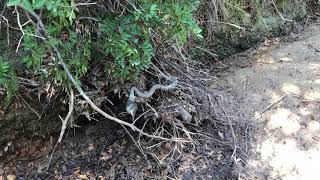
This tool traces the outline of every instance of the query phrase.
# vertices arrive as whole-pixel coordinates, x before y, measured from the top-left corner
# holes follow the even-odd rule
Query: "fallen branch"
[[[277,104],[284,99],[287,95],[287,93],[284,93],[280,98],[273,102],[263,110],[264,111],[259,112],[252,117],[251,119],[257,119],[261,117],[264,113],[270,109],[275,105]]]
[[[58,141],[60,143],[62,139],[68,124],[69,120],[71,117],[74,107],[74,93],[72,89],[70,91],[69,109],[68,113],[65,119],[63,121],[61,117],[60,118],[62,121],[62,125],[59,138]]]

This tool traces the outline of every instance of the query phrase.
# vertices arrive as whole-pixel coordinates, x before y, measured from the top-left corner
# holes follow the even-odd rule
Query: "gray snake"
[[[169,77],[163,74],[161,74],[160,77],[162,77],[171,82],[169,85],[156,84],[152,86],[150,90],[149,91],[141,92],[138,88],[134,86],[131,88],[129,97],[127,103],[126,107],[126,111],[134,117],[136,110],[138,109],[137,104],[135,101],[135,96],[140,97],[145,99],[149,98],[154,94],[156,90],[160,90],[167,91],[172,90],[176,88],[178,84],[178,81],[176,77]]]

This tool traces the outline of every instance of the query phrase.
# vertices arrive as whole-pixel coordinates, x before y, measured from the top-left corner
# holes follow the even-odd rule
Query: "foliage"
[[[51,48],[52,43],[61,48],[62,54],[69,68],[76,78],[79,78],[87,72],[88,63],[90,56],[91,40],[86,38],[79,37],[72,29],[73,20],[76,18],[74,1],[64,0],[51,1],[49,0],[34,0],[31,2],[28,0],[10,0],[7,4],[7,6],[14,6],[19,5],[27,11],[31,13],[38,9],[47,10],[45,13],[48,23],[46,24],[48,40],[44,42],[36,36],[37,32],[36,26],[29,26],[24,29],[25,34],[23,37],[23,50],[29,54],[25,57],[22,60],[30,70],[34,72],[35,75],[46,80],[53,80],[57,84],[67,84],[67,77],[66,75],[52,55]]]
[[[73,21],[76,17],[76,16],[75,12],[76,8],[74,0],[54,0],[56,1],[50,0],[32,0],[32,2],[29,1],[31,0],[9,0],[7,4],[7,6],[16,6],[18,5],[25,9],[26,11],[31,12],[38,9],[44,10],[45,9],[49,12],[46,14],[50,17],[58,17],[59,21],[58,22],[66,26],[67,26],[73,23]]]
[[[107,67],[107,73],[111,70],[114,75],[119,78],[130,79],[137,77],[138,74],[149,67],[151,60],[154,55],[154,49],[150,37],[154,35],[153,31],[162,36],[160,37],[168,41],[174,42],[180,45],[186,43],[191,34],[201,39],[201,30],[193,19],[193,12],[197,6],[197,1],[191,1],[181,0],[174,3],[154,1],[155,2],[143,0],[141,3],[141,9],[136,9],[134,11],[123,16],[115,14],[106,17],[102,25],[104,50],[106,54],[110,54],[115,59],[115,63],[111,67]]]
[[[25,64],[28,71],[32,73],[34,78],[52,82],[57,86],[68,87],[68,79],[66,74],[57,60],[52,50],[52,45],[58,47],[65,62],[73,75],[79,82],[82,77],[86,76],[93,63],[103,65],[106,73],[106,78],[112,77],[113,83],[124,80],[133,80],[139,77],[140,74],[150,66],[155,53],[155,47],[161,47],[160,45],[165,43],[169,45],[173,43],[179,46],[184,45],[191,37],[202,38],[201,30],[193,17],[193,13],[197,9],[199,2],[195,0],[174,0],[170,1],[152,0],[146,0],[126,1],[125,6],[111,11],[98,14],[95,18],[100,20],[98,28],[90,31],[88,36],[81,35],[77,26],[76,20],[84,13],[86,16],[86,5],[79,7],[74,0],[8,0],[7,7],[18,7],[19,12],[23,9],[32,16],[32,14],[41,12],[41,17],[46,29],[45,41],[37,35],[45,33],[39,31],[36,22],[23,25],[22,48],[18,49],[27,55],[20,60]],[[0,77],[1,85],[8,89],[15,90],[11,83],[14,78]],[[9,64],[5,61],[1,60],[0,68],[3,74],[7,74],[10,70],[10,74],[14,75],[14,69],[9,68]],[[100,50],[98,49],[102,49],[102,56],[98,62],[94,62],[97,58],[91,56]],[[23,17],[20,12],[20,21],[28,21],[27,17]]]
[[[151,38],[157,34],[159,40],[183,45],[193,35],[201,39],[201,31],[193,17],[193,13],[196,9],[198,5],[198,1],[178,0],[173,1],[141,0],[132,3],[123,9],[110,13],[106,16],[99,16],[98,19],[102,19],[101,30],[103,34],[99,40],[92,42],[90,37],[86,38],[76,33],[74,22],[77,16],[75,12],[79,11],[73,0],[59,0],[55,1],[47,0],[9,0],[7,6],[19,6],[31,13],[37,10],[45,10],[46,24],[49,39],[44,43],[36,37],[37,31],[35,26],[30,26],[24,29],[26,35],[23,37],[24,47],[24,51],[28,52],[29,56],[23,58],[23,62],[36,74],[48,80],[53,79],[58,85],[67,79],[66,75],[61,69],[56,61],[51,59],[51,44],[58,45],[62,50],[62,54],[72,72],[78,79],[88,71],[88,63],[91,58],[91,49],[102,44],[104,56],[114,58],[110,63],[110,59],[106,58],[107,63],[99,62],[105,65],[105,69],[106,73],[120,80],[132,80],[138,77],[140,73],[147,69],[152,62],[154,55],[154,46],[156,45]],[[61,34],[65,33],[66,30],[68,39],[61,39]]]
[[[0,58],[0,87],[5,88],[7,97],[9,99],[12,97],[17,90],[17,81],[15,73],[13,69],[9,63],[1,57]]]
[[[130,78],[132,74],[139,73],[144,70],[150,65],[153,55],[153,48],[149,39],[148,34],[143,27],[136,23],[133,16],[125,16],[118,18],[119,17],[108,18],[103,22],[102,30],[105,35],[102,40],[104,44],[104,51],[114,57],[115,61],[111,68],[112,72],[116,77],[123,78]],[[111,67],[107,67],[107,73],[110,68]]]
[[[75,32],[64,32],[64,40],[57,37],[55,37],[58,29],[59,33],[61,29],[56,25],[53,24],[46,27],[51,38],[47,43],[43,43],[38,39],[34,36],[28,34],[35,34],[35,28],[30,28],[25,31],[29,32],[24,37],[24,51],[29,52],[29,56],[24,57],[23,61],[27,66],[31,70],[33,70],[35,75],[39,75],[43,78],[47,80],[53,80],[57,84],[66,84],[68,79],[66,74],[63,69],[59,66],[59,62],[52,56],[51,48],[51,44],[60,47],[61,51],[66,63],[70,70],[74,75],[77,79],[86,74],[88,66],[88,62],[90,58],[91,54],[91,40],[83,37],[80,38]]]

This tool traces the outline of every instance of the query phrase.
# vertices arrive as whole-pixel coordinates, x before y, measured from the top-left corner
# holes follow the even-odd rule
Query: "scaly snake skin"
[[[137,88],[134,86],[131,88],[129,98],[127,102],[126,109],[126,111],[134,117],[136,110],[138,109],[137,104],[135,101],[135,94],[139,97],[146,99],[151,97],[155,92],[156,90],[160,90],[167,91],[175,89],[177,87],[178,81],[176,77],[169,77],[163,74],[161,74],[160,77],[162,77],[171,82],[171,84],[167,85],[155,84],[157,85],[152,86],[150,90],[148,91],[142,92]]]

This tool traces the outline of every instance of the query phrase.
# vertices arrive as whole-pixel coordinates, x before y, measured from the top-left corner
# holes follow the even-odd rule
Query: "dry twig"
[[[72,89],[71,88],[70,93],[69,106],[69,110],[67,115],[65,119],[64,120],[59,116],[62,122],[62,125],[59,138],[58,141],[60,143],[62,139],[68,124],[69,120],[71,117],[74,107],[74,93]]]

